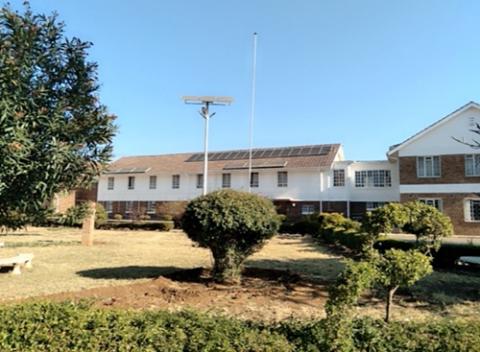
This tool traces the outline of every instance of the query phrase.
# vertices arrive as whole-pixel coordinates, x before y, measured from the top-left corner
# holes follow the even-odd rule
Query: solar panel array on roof
[[[104,173],[107,174],[125,174],[140,173],[144,173],[146,172],[151,168],[147,167],[134,167],[130,168],[122,168],[110,170]]]
[[[331,145],[314,145],[312,146],[278,148],[256,149],[252,150],[252,159],[254,159],[288,157],[313,156],[319,156],[326,155],[331,151],[332,147]],[[208,154],[209,159],[210,161],[225,160],[244,160],[249,159],[249,150],[239,150],[237,151],[213,152]],[[188,162],[196,162],[204,160],[204,153],[196,153],[186,160]]]

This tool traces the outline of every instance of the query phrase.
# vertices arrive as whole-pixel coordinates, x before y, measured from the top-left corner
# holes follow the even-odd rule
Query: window
[[[465,175],[468,176],[480,176],[480,154],[474,154],[470,155],[465,155]]]
[[[172,188],[175,189],[179,189],[180,187],[180,175],[172,175]]]
[[[250,178],[250,187],[255,187],[253,188],[259,187],[259,173],[257,172],[252,172]]]
[[[426,156],[424,157],[417,157],[417,177],[440,177],[441,172],[440,161],[440,156]]]
[[[222,188],[230,188],[231,186],[231,174],[229,173],[223,173],[222,176]]]
[[[157,187],[157,176],[150,176],[149,179],[149,189],[156,189]]]
[[[390,170],[365,170],[361,171],[355,171],[355,187],[391,187],[391,174]]]
[[[277,173],[277,186],[280,187],[288,187],[288,172],[285,171],[281,171]]]
[[[147,204],[147,213],[150,214],[155,214],[156,212],[156,202],[154,201],[148,201]]]
[[[200,188],[199,189],[203,188],[203,174],[197,174],[197,177],[196,188]]]
[[[345,185],[345,170],[341,169],[337,169],[333,170],[333,186],[336,187],[344,187]]]
[[[477,200],[467,200],[466,202],[465,213],[465,219],[466,221],[475,222],[480,221],[480,200],[476,199]]]
[[[114,184],[115,178],[113,177],[108,177],[107,184],[107,189],[109,190],[113,190],[114,188]]]
[[[135,177],[133,176],[129,176],[128,179],[128,188],[129,190],[133,190],[135,187]]]
[[[385,202],[367,202],[366,205],[366,210],[367,212],[372,211],[376,209],[384,206],[385,204]]]
[[[106,201],[105,204],[105,209],[107,213],[112,213],[113,211],[113,206],[112,201]]]
[[[133,208],[133,202],[131,201],[126,201],[125,206],[125,213],[131,213]]]
[[[440,211],[442,211],[442,200],[438,198],[423,198],[418,200],[420,201],[420,202],[425,204],[428,205],[432,206],[436,208]]]
[[[312,204],[302,204],[301,209],[301,214],[304,215],[310,215],[314,213],[315,213],[315,206]]]

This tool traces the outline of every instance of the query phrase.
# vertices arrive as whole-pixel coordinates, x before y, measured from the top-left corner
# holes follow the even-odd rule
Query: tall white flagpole
[[[251,111],[249,127],[249,149],[248,172],[248,192],[251,192],[252,157],[253,139],[253,132],[255,112],[256,87],[256,67],[257,45],[257,34],[255,31],[253,34],[253,56],[252,79],[251,102]]]

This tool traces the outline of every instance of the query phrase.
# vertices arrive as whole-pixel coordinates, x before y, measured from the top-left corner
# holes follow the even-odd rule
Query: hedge
[[[270,325],[186,311],[172,313],[163,311],[147,311],[143,312],[94,309],[84,304],[62,303],[31,303],[22,305],[4,306],[0,308],[0,350],[5,352],[16,351],[32,352],[57,351],[217,351],[328,351],[332,348],[324,333],[328,323],[326,319],[314,321],[287,321]],[[455,321],[441,320],[422,323],[402,322],[394,322],[387,324],[382,321],[368,318],[354,320],[351,329],[351,333],[354,351],[369,351],[438,352],[442,351],[471,352],[480,351],[480,321]]]
[[[165,220],[155,221],[141,221],[119,220],[110,220],[104,223],[97,223],[96,226],[97,229],[113,230],[118,229],[142,230],[151,231],[171,231],[174,227],[174,222]]]
[[[480,256],[480,246],[471,244],[465,244],[443,243],[438,251],[432,253],[433,257],[432,265],[436,268],[451,268],[456,266],[456,260],[462,256]],[[384,251],[392,248],[406,250],[412,249],[414,245],[414,241],[401,241],[393,239],[383,239],[375,242],[375,247],[381,251]]]

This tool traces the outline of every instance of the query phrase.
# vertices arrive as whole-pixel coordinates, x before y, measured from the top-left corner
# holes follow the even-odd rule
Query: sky
[[[184,104],[180,98],[185,95],[211,95],[232,96],[235,100],[231,106],[215,108],[216,113],[210,124],[210,151],[248,148],[252,76],[253,32],[258,32],[256,102],[253,147],[268,147],[333,143],[343,143],[346,160],[384,159],[389,146],[398,143],[471,100],[480,101],[480,2],[464,0],[405,0],[401,1],[359,0],[201,0],[31,0],[33,11],[46,13],[57,12],[66,25],[66,37],[75,36],[93,43],[89,58],[99,64],[100,99],[118,118],[119,131],[114,141],[114,156],[203,151],[203,120],[197,112],[198,107]],[[13,0],[12,6],[21,8],[21,1]]]

